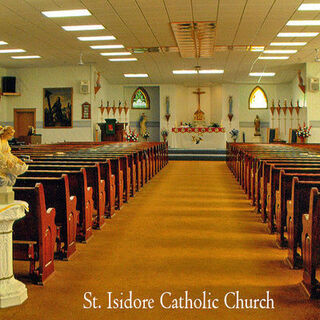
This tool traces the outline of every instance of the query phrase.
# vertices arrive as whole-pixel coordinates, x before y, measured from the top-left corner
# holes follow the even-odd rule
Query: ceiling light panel
[[[106,41],[113,40],[117,39],[113,36],[87,36],[83,37],[77,37],[78,40],[83,41]]]
[[[42,14],[46,16],[47,17],[51,18],[68,17],[75,17],[86,16],[90,16],[91,14],[88,10],[84,9],[76,9],[74,10],[67,10],[49,11],[42,11]]]
[[[265,60],[285,60],[290,58],[287,56],[261,56],[259,57],[258,58],[258,59]]]
[[[271,54],[292,54],[297,52],[297,50],[265,50],[262,52],[266,53]]]
[[[8,43],[4,41],[0,41],[0,45],[7,45]]]
[[[114,62],[118,62],[133,61],[137,61],[137,58],[112,58],[108,59],[109,61]]]
[[[29,56],[11,56],[12,59],[38,59],[42,57],[38,55],[31,55]]]
[[[148,77],[148,74],[124,74],[124,77],[129,78],[133,78],[137,77],[140,78],[144,78]]]
[[[195,70],[173,70],[173,72],[172,70],[173,74],[197,74],[197,71]]]
[[[100,30],[105,29],[103,25],[77,25],[75,26],[62,26],[63,29],[67,31],[85,31],[96,30]]]
[[[131,52],[102,52],[104,53],[100,53],[100,55],[105,56],[124,56],[131,55]]]
[[[289,26],[320,26],[320,20],[289,20],[286,25]]]
[[[303,46],[307,44],[307,42],[274,42],[270,43],[270,46]]]
[[[122,45],[93,45],[89,47],[96,50],[99,49],[120,49],[125,47]]]
[[[318,35],[320,33],[318,32],[282,32],[277,35],[277,37],[314,37]]]
[[[320,3],[304,3],[306,4],[302,4],[298,9],[298,11],[319,11],[320,9]]]
[[[275,73],[273,72],[252,72],[248,74],[250,75],[248,76],[259,77],[271,77],[275,76]]]
[[[1,48],[0,53],[17,53],[26,52],[25,50],[21,49],[2,49]]]
[[[224,70],[212,69],[208,69],[206,70],[199,70],[199,74],[223,74],[224,72]]]

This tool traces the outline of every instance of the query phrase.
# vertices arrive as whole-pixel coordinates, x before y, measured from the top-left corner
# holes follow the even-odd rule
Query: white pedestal
[[[253,136],[252,141],[252,142],[257,143],[262,143],[262,136]]]
[[[23,283],[15,279],[13,273],[13,263],[12,232],[12,228],[14,221],[23,218],[25,215],[25,207],[27,207],[27,203],[20,201],[16,201],[7,205],[0,205],[0,308],[4,308],[21,304],[27,299],[27,288]]]

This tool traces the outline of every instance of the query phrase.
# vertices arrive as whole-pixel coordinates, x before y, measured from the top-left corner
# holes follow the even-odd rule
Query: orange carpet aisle
[[[298,284],[302,276],[301,270],[289,270],[284,263],[286,252],[275,247],[274,236],[266,234],[265,227],[253,212],[245,195],[223,162],[193,162],[172,162],[158,174],[126,205],[117,214],[113,219],[108,221],[101,231],[95,231],[92,239],[86,244],[77,244],[77,253],[68,262],[56,261],[56,273],[41,287],[27,283],[29,299],[21,306],[0,310],[0,319],[42,320],[81,319],[173,319],[177,320],[194,319],[310,319],[319,319],[319,301],[309,302],[303,294]],[[201,292],[206,291],[209,297],[219,299],[216,303],[219,309],[166,309],[160,305],[160,296],[165,292],[172,292],[171,300],[185,295],[186,290],[192,299],[203,297]],[[224,296],[228,293],[239,291],[240,298],[265,298],[268,290],[275,305],[274,310],[252,309],[246,310],[228,309],[224,303]],[[132,309],[122,310],[108,309],[107,291],[115,298],[127,297],[129,291],[133,291],[133,298],[151,298],[155,300],[153,309],[142,310]],[[83,309],[83,305],[89,306],[89,302],[84,300],[84,295],[87,291],[99,299],[95,302],[102,308]],[[15,270],[21,274],[23,266],[26,270],[27,264],[15,263]],[[163,302],[167,308],[171,302],[167,293]],[[227,302],[231,307],[234,303],[233,294],[231,293]]]

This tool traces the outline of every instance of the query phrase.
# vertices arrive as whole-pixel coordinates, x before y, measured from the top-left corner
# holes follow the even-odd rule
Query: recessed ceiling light
[[[38,55],[31,55],[33,56],[29,55],[31,56],[11,56],[12,59],[37,59],[42,57]]]
[[[307,4],[303,4],[297,9],[300,11],[315,11],[320,10],[320,3],[305,3]]]
[[[148,77],[148,74],[124,74],[124,76],[128,78],[139,77]]]
[[[314,37],[318,35],[320,33],[318,32],[283,32],[278,34],[277,37]]]
[[[273,72],[252,72],[248,74],[250,75],[249,76],[263,77],[264,76],[271,77],[275,76],[275,73]]]
[[[303,46],[307,44],[307,42],[274,42],[270,43],[270,46]]]
[[[206,70],[199,70],[199,73],[202,74],[223,74],[224,72],[224,70],[210,69]]]
[[[26,52],[25,50],[21,49],[2,49],[1,48],[0,53],[17,53]]]
[[[124,46],[122,45],[91,45],[93,46],[89,46],[93,49],[117,49],[124,48]]]
[[[285,60],[290,58],[287,56],[261,56],[259,57],[258,58],[258,59],[267,60]]]
[[[124,56],[131,55],[131,52],[102,52],[104,53],[100,53],[100,55],[105,56]]]
[[[298,51],[296,50],[264,50],[264,53],[275,54],[288,54],[295,53]]]
[[[83,37],[77,37],[78,40],[83,41],[99,41],[109,40],[113,40],[117,39],[113,36],[85,36]]]
[[[88,10],[84,9],[77,9],[73,10],[67,10],[49,11],[42,11],[42,14],[46,16],[51,18],[58,17],[71,17],[86,16],[90,16],[91,14]]]
[[[77,25],[75,26],[62,26],[63,29],[67,31],[77,31],[94,30],[100,30],[105,29],[103,25]]]
[[[197,70],[173,70],[173,72],[172,70],[173,74],[197,74]]]
[[[289,20],[287,23],[288,26],[319,26],[320,24],[320,20]]]
[[[107,60],[114,62],[130,61],[137,61],[137,58],[111,58]]]
[[[8,43],[4,41],[0,41],[0,45],[4,45],[8,44]]]

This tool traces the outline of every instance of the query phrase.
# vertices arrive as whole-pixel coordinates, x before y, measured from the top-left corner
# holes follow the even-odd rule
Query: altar
[[[217,128],[210,127],[188,128],[178,127],[180,128],[172,128],[171,141],[170,147],[174,148],[191,149],[226,149],[226,142],[225,129],[221,127]]]

